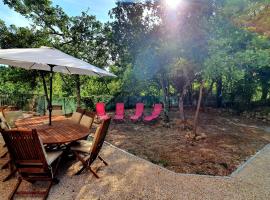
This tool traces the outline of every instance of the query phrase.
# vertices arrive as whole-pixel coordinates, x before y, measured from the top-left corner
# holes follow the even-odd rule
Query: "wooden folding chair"
[[[6,147],[6,145],[4,142],[2,145],[3,150],[0,155],[0,159],[2,159],[7,157],[7,159],[3,165],[2,164],[1,169],[5,169],[5,168],[9,167],[10,171],[10,173],[3,179],[3,183],[4,182],[10,179],[15,173],[15,171],[11,164],[11,160],[9,156],[8,155],[8,151]],[[3,115],[1,108],[0,109],[0,135],[1,135],[3,131],[9,129],[9,128]]]
[[[97,158],[99,158],[105,165],[109,165],[108,164],[104,159],[99,156],[99,153],[101,149],[108,131],[109,126],[111,119],[112,118],[108,118],[108,119],[103,120],[101,124],[97,129],[94,136],[93,141],[89,141],[83,140],[78,141],[76,145],[72,146],[71,149],[74,153],[79,161],[81,161],[83,165],[82,169],[81,169],[75,174],[80,174],[84,169],[88,169],[93,173],[96,178],[100,178],[99,177],[96,172],[92,170],[91,166],[96,159]]]
[[[0,136],[1,134],[4,130],[4,129],[8,129],[8,127],[5,122],[4,123],[0,117]],[[6,156],[8,153],[7,149],[6,151],[5,149],[3,153],[2,151],[0,157],[1,158],[7,157]],[[4,150],[6,146],[5,142],[2,146],[3,149],[4,147]]]
[[[3,149],[4,149],[1,153],[0,158],[2,159],[6,157],[9,158],[5,161],[5,162],[1,167],[1,169],[5,169],[5,168],[9,167],[10,171],[10,173],[3,179],[3,183],[4,182],[10,179],[16,172],[14,168],[12,166],[10,157],[7,157],[8,155],[8,150],[6,148],[6,144],[3,144]],[[0,133],[1,135],[4,130],[3,128],[4,128],[2,124],[4,122],[1,122],[0,131]]]
[[[46,199],[49,193],[51,187],[53,183],[59,183],[55,176],[61,157],[62,151],[50,152],[46,153],[41,140],[39,138],[37,133],[35,129],[32,130],[4,130],[2,133],[3,137],[8,149],[10,156],[18,174],[18,181],[15,187],[9,197],[9,199],[13,199],[16,194],[27,195],[43,195],[43,199]],[[17,191],[23,179],[33,184],[36,181],[48,181],[49,184],[45,191],[23,191],[17,192]],[[55,163],[55,168],[52,167]]]
[[[82,117],[85,112],[85,109],[82,109],[78,107],[76,110],[76,112],[73,112],[73,113],[70,119],[72,121],[75,123],[79,123]]]
[[[89,129],[91,129],[93,123],[95,118],[96,114],[95,112],[87,111],[86,110],[82,117],[80,121],[80,125],[84,126]]]

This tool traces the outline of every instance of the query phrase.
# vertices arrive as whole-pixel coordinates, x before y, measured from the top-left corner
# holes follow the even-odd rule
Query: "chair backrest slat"
[[[79,107],[76,109],[76,112],[81,113],[83,115],[84,114],[86,110]]]
[[[106,118],[108,119],[105,119],[97,130],[94,137],[92,147],[91,145],[90,154],[90,165],[95,160],[99,153],[104,142],[110,124],[111,118]]]
[[[85,115],[94,119],[96,114],[95,112],[89,111],[85,111],[84,115]]]
[[[96,113],[94,112],[89,111],[85,111],[85,112],[80,121],[80,124],[88,128],[89,129],[91,129],[93,123],[95,118]]]

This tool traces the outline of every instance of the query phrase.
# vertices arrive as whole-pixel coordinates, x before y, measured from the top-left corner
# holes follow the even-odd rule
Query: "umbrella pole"
[[[49,109],[49,125],[51,125],[52,110],[52,88],[53,74],[53,68],[54,66],[53,65],[49,65],[50,67],[50,94]]]

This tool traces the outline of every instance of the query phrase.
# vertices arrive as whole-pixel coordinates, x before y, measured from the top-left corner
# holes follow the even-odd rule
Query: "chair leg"
[[[49,185],[45,192],[43,199],[44,200],[46,200],[48,196],[53,183],[53,179],[52,181],[50,181]]]
[[[55,170],[53,172],[54,177],[57,172],[59,167],[59,165],[62,159],[62,157],[59,157],[55,167]],[[59,181],[58,180],[58,182],[59,182]]]
[[[76,175],[80,175],[85,168],[85,166],[83,166],[79,171],[74,174]]]
[[[74,153],[77,158],[83,165],[82,169],[81,169],[75,174],[78,175],[88,166],[86,162],[84,160],[79,154],[79,152],[78,154],[75,150]]]
[[[95,171],[94,172],[90,166],[87,168],[91,171],[89,172],[92,172],[95,177],[98,178],[99,178],[99,177]]]
[[[83,166],[83,168],[79,170],[76,174],[77,175],[79,175],[83,170],[87,168],[88,170],[89,168],[90,172],[92,172],[95,177],[98,178],[99,178],[99,177],[95,171],[94,172],[90,166],[89,167],[86,161],[76,152],[74,152],[79,161],[82,162]]]
[[[98,156],[99,159],[107,166],[108,166],[108,163],[100,156]]]
[[[8,180],[14,175],[15,175],[15,174],[17,170],[15,169],[13,169],[8,176],[7,176],[3,179],[3,183],[4,182]]]
[[[10,196],[9,200],[13,199],[15,194],[20,195],[31,195],[32,197],[35,196],[41,196],[42,194],[42,199],[45,200],[46,200],[49,194],[50,190],[52,186],[55,181],[54,179],[50,180],[49,183],[49,184],[46,190],[44,191],[18,191],[17,193],[17,190],[19,186],[22,181],[21,177],[17,184],[14,190]],[[28,182],[32,182],[34,181],[29,181],[28,179]]]
[[[10,195],[8,199],[11,200],[15,197],[14,196],[16,193],[22,181],[22,179],[20,178],[18,178],[18,181],[15,187]]]
[[[8,153],[8,151],[7,151],[1,155],[0,158],[4,158]]]
[[[2,169],[6,169],[4,168],[8,167],[9,163],[10,165],[11,160],[7,160],[9,161],[5,162],[1,168]]]

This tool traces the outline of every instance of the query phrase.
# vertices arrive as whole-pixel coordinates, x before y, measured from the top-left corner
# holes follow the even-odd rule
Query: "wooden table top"
[[[48,116],[42,116],[40,117],[34,117],[23,119],[17,120],[14,124],[18,127],[16,128],[29,129],[36,129],[39,136],[44,144],[62,144],[79,140],[84,138],[88,136],[89,134],[89,129],[79,124],[74,123],[63,116],[52,116],[52,124],[50,127],[48,124],[49,121]]]

